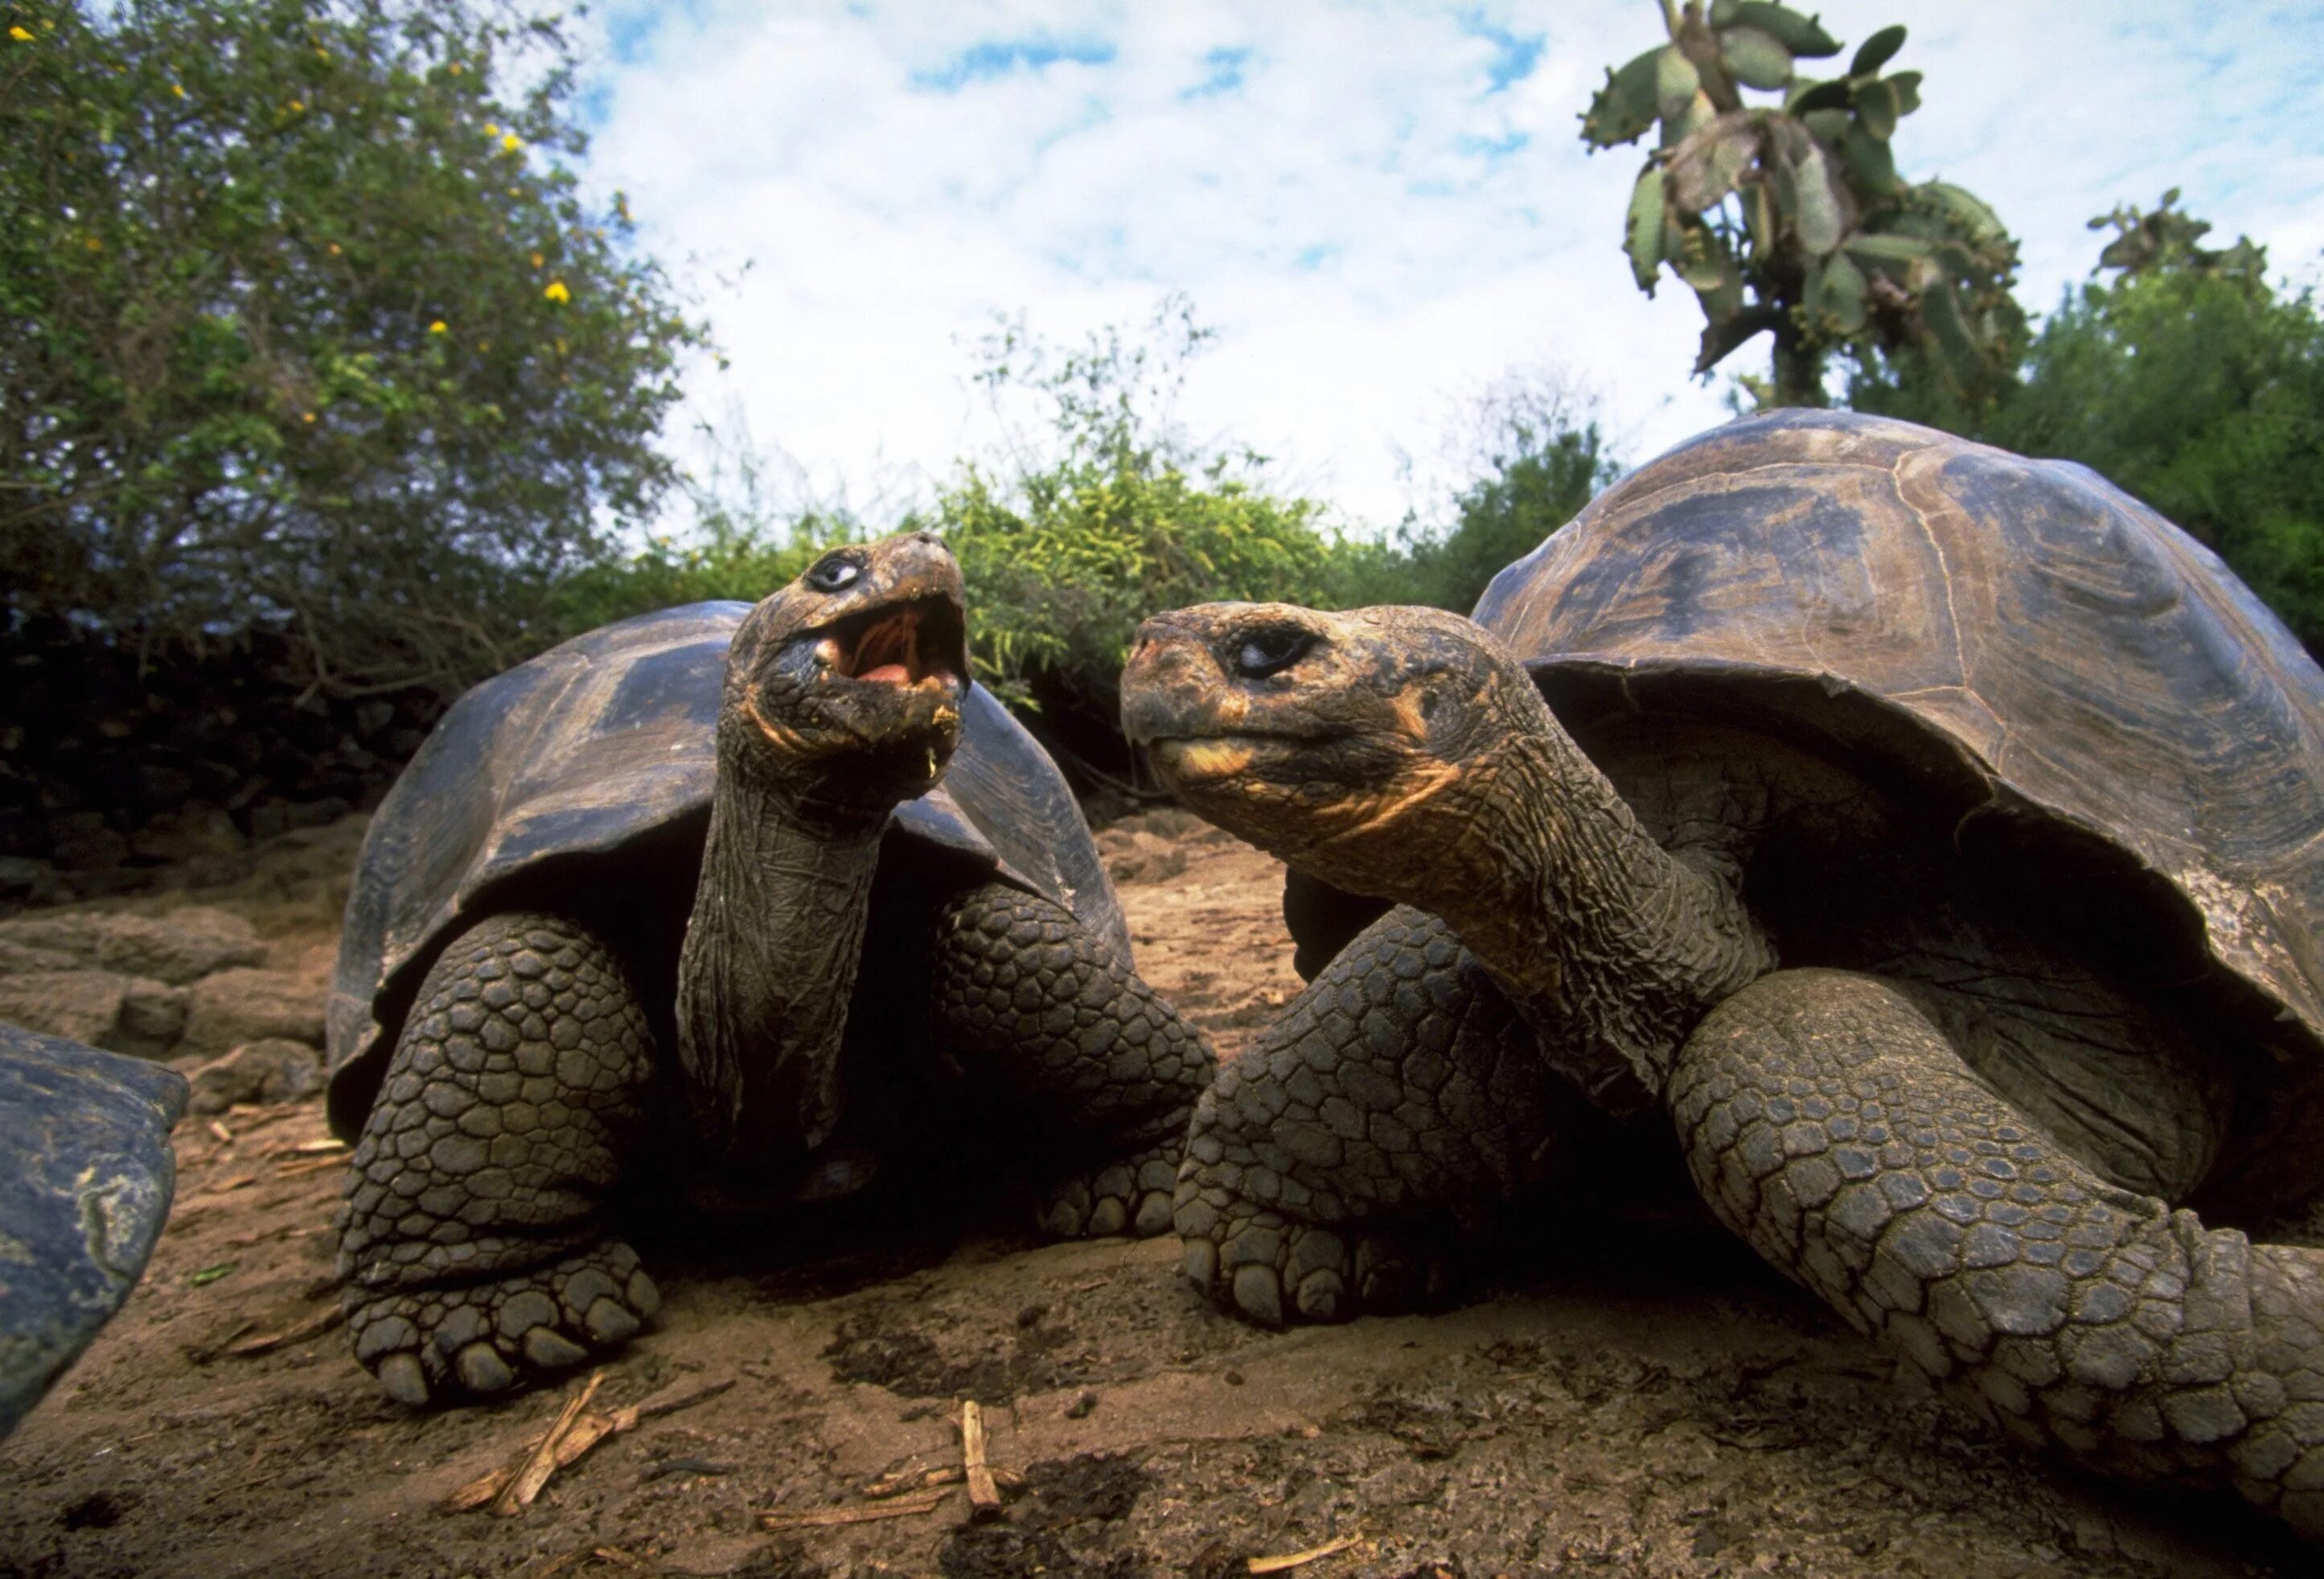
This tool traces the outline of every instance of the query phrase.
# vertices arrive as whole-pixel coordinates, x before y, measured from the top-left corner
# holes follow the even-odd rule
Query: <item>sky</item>
[[[918,0],[846,5],[613,0],[587,18],[589,183],[627,192],[641,239],[695,301],[727,364],[693,366],[670,441],[706,470],[697,423],[787,458],[793,495],[878,513],[932,487],[999,432],[971,377],[976,342],[1005,314],[1056,343],[1149,319],[1162,298],[1182,293],[1216,337],[1192,366],[1175,416],[1191,436],[1264,452],[1275,485],[1325,500],[1354,531],[1441,515],[1464,406],[1511,374],[1555,380],[1593,406],[1618,456],[1631,465],[1728,416],[1722,385],[1689,378],[1702,321],[1690,291],[1669,278],[1651,300],[1633,284],[1618,241],[1644,144],[1590,154],[1577,120],[1606,71],[1664,39],[1655,0],[1545,0],[1503,5]],[[1922,69],[1923,104],[1894,141],[1905,176],[1956,181],[1986,199],[2022,243],[2020,300],[2039,311],[2089,272],[2103,240],[2084,221],[2125,201],[2149,207],[2172,185],[2221,244],[2244,232],[2270,249],[2271,272],[2305,284],[2324,279],[2324,0],[1821,0],[1825,27],[1849,48],[1892,21],[1912,30],[1891,69]],[[1765,350],[1748,346],[1727,365],[1765,372]]]

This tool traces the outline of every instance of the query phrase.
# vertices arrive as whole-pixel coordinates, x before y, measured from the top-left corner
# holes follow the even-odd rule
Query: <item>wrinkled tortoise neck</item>
[[[851,806],[827,794],[800,794],[798,786],[763,771],[762,755],[721,733],[718,770],[700,876],[679,961],[677,1012],[678,1058],[696,1129],[716,1155],[738,1168],[775,1170],[794,1165],[836,1128],[844,1099],[839,1057],[867,923],[881,837],[899,796],[867,795]]]
[[[1666,852],[1649,835],[1612,784],[1569,736],[1529,682],[1498,698],[1508,715],[1491,749],[1464,776],[1463,816],[1423,852],[1434,869],[1427,900],[1493,974],[1513,991],[1550,1059],[1608,1109],[1636,1112],[1660,1096],[1679,1044],[1708,1009],[1775,966],[1772,949],[1727,884]]]

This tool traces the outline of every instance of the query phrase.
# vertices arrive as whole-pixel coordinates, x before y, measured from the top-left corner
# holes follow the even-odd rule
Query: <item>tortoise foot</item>
[[[1179,1163],[1180,1143],[1175,1140],[1117,1159],[1093,1170],[1068,1175],[1050,1184],[1045,1191],[1037,1215],[1042,1231],[1057,1239],[1126,1235],[1138,1238],[1154,1237],[1171,1229],[1173,1190]]]
[[[395,1400],[414,1408],[504,1394],[538,1384],[585,1362],[616,1351],[653,1316],[660,1306],[659,1293],[629,1245],[614,1239],[530,1272],[461,1287],[409,1289],[370,1297],[360,1288],[348,1290],[349,1326],[355,1355]]]
[[[1289,1220],[1279,1213],[1240,1199],[1191,1171],[1180,1183],[1174,1219],[1184,1245],[1184,1270],[1196,1289],[1222,1309],[1268,1326],[1345,1320],[1360,1313],[1391,1313],[1444,1304],[1456,1286],[1455,1264],[1443,1250],[1452,1236],[1450,1225],[1433,1233],[1419,1225],[1371,1223],[1327,1227]]]

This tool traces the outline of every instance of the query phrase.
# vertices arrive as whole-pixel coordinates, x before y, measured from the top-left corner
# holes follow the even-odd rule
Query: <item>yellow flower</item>
[[[500,129],[496,124],[487,123],[484,128],[484,134],[489,138],[499,134]]]
[[[504,151],[512,152],[518,151],[523,146],[521,139],[515,134],[508,133],[502,139],[502,145]]]
[[[98,237],[93,235],[87,238],[85,244],[87,250],[93,252],[102,252],[104,244]]]
[[[171,89],[174,96],[180,98],[187,97],[186,93],[181,85],[172,83]]]
[[[453,62],[447,67],[448,74],[457,76],[461,74],[464,68],[459,62]]]
[[[11,38],[18,42],[35,42],[35,35],[28,30],[20,25],[12,25],[9,31]]]
[[[337,256],[341,254],[341,248],[337,243],[328,244],[328,252],[330,255]]]
[[[447,327],[444,320],[439,319],[432,321],[429,325],[428,332],[431,334],[442,334],[447,332]]]
[[[540,252],[536,251],[530,254],[530,260],[532,266],[538,269],[544,265],[544,254]]]
[[[302,421],[311,424],[317,420],[315,411],[307,411],[302,413]]]
[[[564,303],[570,301],[570,292],[562,281],[553,281],[549,283],[544,291],[545,298],[552,301]]]
[[[302,100],[295,99],[290,102],[289,109],[292,113],[302,113],[306,107]]]

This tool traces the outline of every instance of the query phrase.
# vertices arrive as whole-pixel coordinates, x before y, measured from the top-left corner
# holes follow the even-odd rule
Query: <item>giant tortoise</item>
[[[403,1402],[501,1392],[623,1343],[659,1303],[624,1233],[629,1219],[715,1224],[712,1237],[751,1242],[815,1204],[908,1181],[951,1196],[956,1177],[1021,1159],[1041,1177],[1047,1227],[1059,1233],[1165,1231],[1185,1116],[1212,1072],[1209,1050],[1132,972],[1124,919],[1088,832],[1056,768],[988,692],[967,683],[959,571],[936,538],[918,533],[832,550],[756,607],[715,602],[633,618],[579,637],[471,690],[448,711],[374,817],[357,865],[328,1011],[331,1123],[357,1141],[341,1222],[340,1264],[355,1355]]]
[[[2265,1231],[2324,1183],[2324,673],[2210,551],[2084,467],[2022,458],[1891,420],[1781,411],[1715,429],[1635,472],[1491,584],[1471,622],[1434,611],[1210,605],[1148,621],[1124,679],[1127,725],[1190,804],[1337,891],[1397,903],[1344,949],[1199,1104],[1176,1201],[1192,1278],[1259,1319],[1323,1318],[1427,1291],[1436,1272],[1416,1230],[1480,1214],[1554,1167],[1584,1122],[1663,1111],[1711,1212],[1769,1260],[1927,1373],[1979,1400],[2009,1433],[2130,1476],[2233,1484],[2310,1536],[2324,1536],[2324,1256],[2200,1220]]]
[[[7,1435],[119,1308],[138,1279],[161,1232],[174,1189],[174,1155],[169,1133],[189,1098],[184,1076],[162,1066],[0,1022],[0,1437]]]

